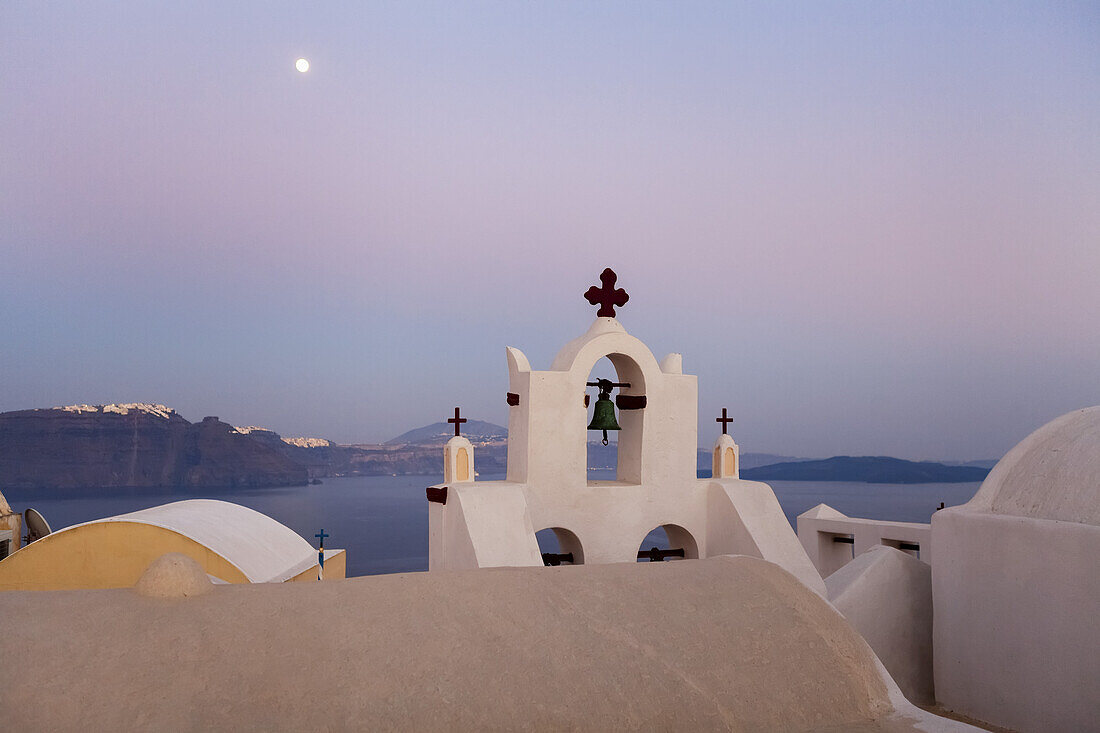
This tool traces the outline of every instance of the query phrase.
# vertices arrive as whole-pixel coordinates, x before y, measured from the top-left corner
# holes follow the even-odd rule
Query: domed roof
[[[303,571],[316,561],[316,550],[300,535],[271,517],[246,507],[225,501],[205,499],[189,499],[72,526],[51,534],[55,538],[68,531],[94,524],[131,523],[148,524],[180,534],[212,550],[241,571],[250,582],[281,582]]]
[[[966,505],[968,509],[1035,518],[1076,522],[1100,526],[1100,405],[1071,412],[1054,420],[1035,431],[1006,454],[990,473],[973,499]]]

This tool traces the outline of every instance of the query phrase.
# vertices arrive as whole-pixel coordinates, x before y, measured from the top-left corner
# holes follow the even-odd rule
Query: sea
[[[322,484],[266,489],[129,489],[3,490],[8,502],[16,512],[32,506],[43,514],[54,530],[95,519],[117,515],[183,499],[208,498],[238,503],[273,517],[316,545],[315,535],[324,529],[327,547],[347,550],[347,576],[356,576],[426,570],[428,562],[428,514],[424,488],[440,482],[441,476],[359,476],[322,479]],[[977,483],[892,484],[769,481],[789,522],[794,526],[797,515],[822,502],[851,517],[926,523],[941,502],[948,507],[968,502],[981,484]],[[664,531],[656,527],[640,546],[669,548]],[[552,533],[540,533],[539,540],[542,552],[558,551]],[[615,471],[589,471],[591,480],[613,479]],[[481,475],[478,480],[502,480],[505,476]]]

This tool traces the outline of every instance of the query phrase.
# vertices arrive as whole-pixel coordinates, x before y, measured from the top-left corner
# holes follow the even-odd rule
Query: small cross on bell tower
[[[468,420],[460,417],[460,408],[455,406],[455,413],[454,417],[447,420],[447,423],[454,424],[455,436],[460,436],[460,425],[469,421]]]
[[[712,472],[712,478],[739,478],[739,447],[728,433],[728,426],[734,419],[728,416],[727,409],[723,407],[721,416],[715,420],[722,425],[722,433],[717,439],[713,449]]]
[[[733,418],[727,417],[727,408],[722,408],[722,414],[720,418],[716,418],[716,422],[721,423],[722,425],[722,433],[727,435],[727,428],[729,423],[733,422]]]
[[[445,444],[444,453],[444,482],[448,483],[473,481],[475,476],[472,443],[460,433],[461,425],[469,421],[465,418],[461,418],[460,407],[455,407],[453,418],[448,418],[447,423],[454,425],[455,435]]]

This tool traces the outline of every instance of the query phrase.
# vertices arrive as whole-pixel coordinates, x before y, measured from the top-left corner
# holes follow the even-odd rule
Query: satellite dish
[[[33,508],[27,508],[24,513],[24,521],[27,532],[26,537],[26,543],[29,544],[50,534],[51,529],[48,523],[41,513]]]

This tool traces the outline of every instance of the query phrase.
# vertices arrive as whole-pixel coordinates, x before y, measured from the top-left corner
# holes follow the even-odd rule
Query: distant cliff
[[[437,423],[413,430],[383,444],[365,444],[341,445],[329,440],[314,438],[284,438],[274,431],[256,427],[237,427],[237,431],[285,456],[308,470],[310,478],[358,475],[370,476],[391,475],[443,475],[443,443],[454,435],[453,425]],[[503,474],[506,470],[507,446],[505,428],[487,422],[472,420],[463,426],[462,434],[473,442],[475,449],[475,469],[480,474]]]
[[[838,456],[830,459],[779,463],[739,471],[741,478],[755,480],[808,481],[836,481],[903,484],[912,483],[951,483],[978,482],[984,480],[990,469],[972,466],[955,466],[932,462],[916,462],[888,457],[858,457]]]
[[[193,424],[163,405],[131,404],[99,406],[79,406],[0,413],[0,486],[19,488],[141,487],[253,487],[306,484],[308,477],[305,467],[212,417]]]

